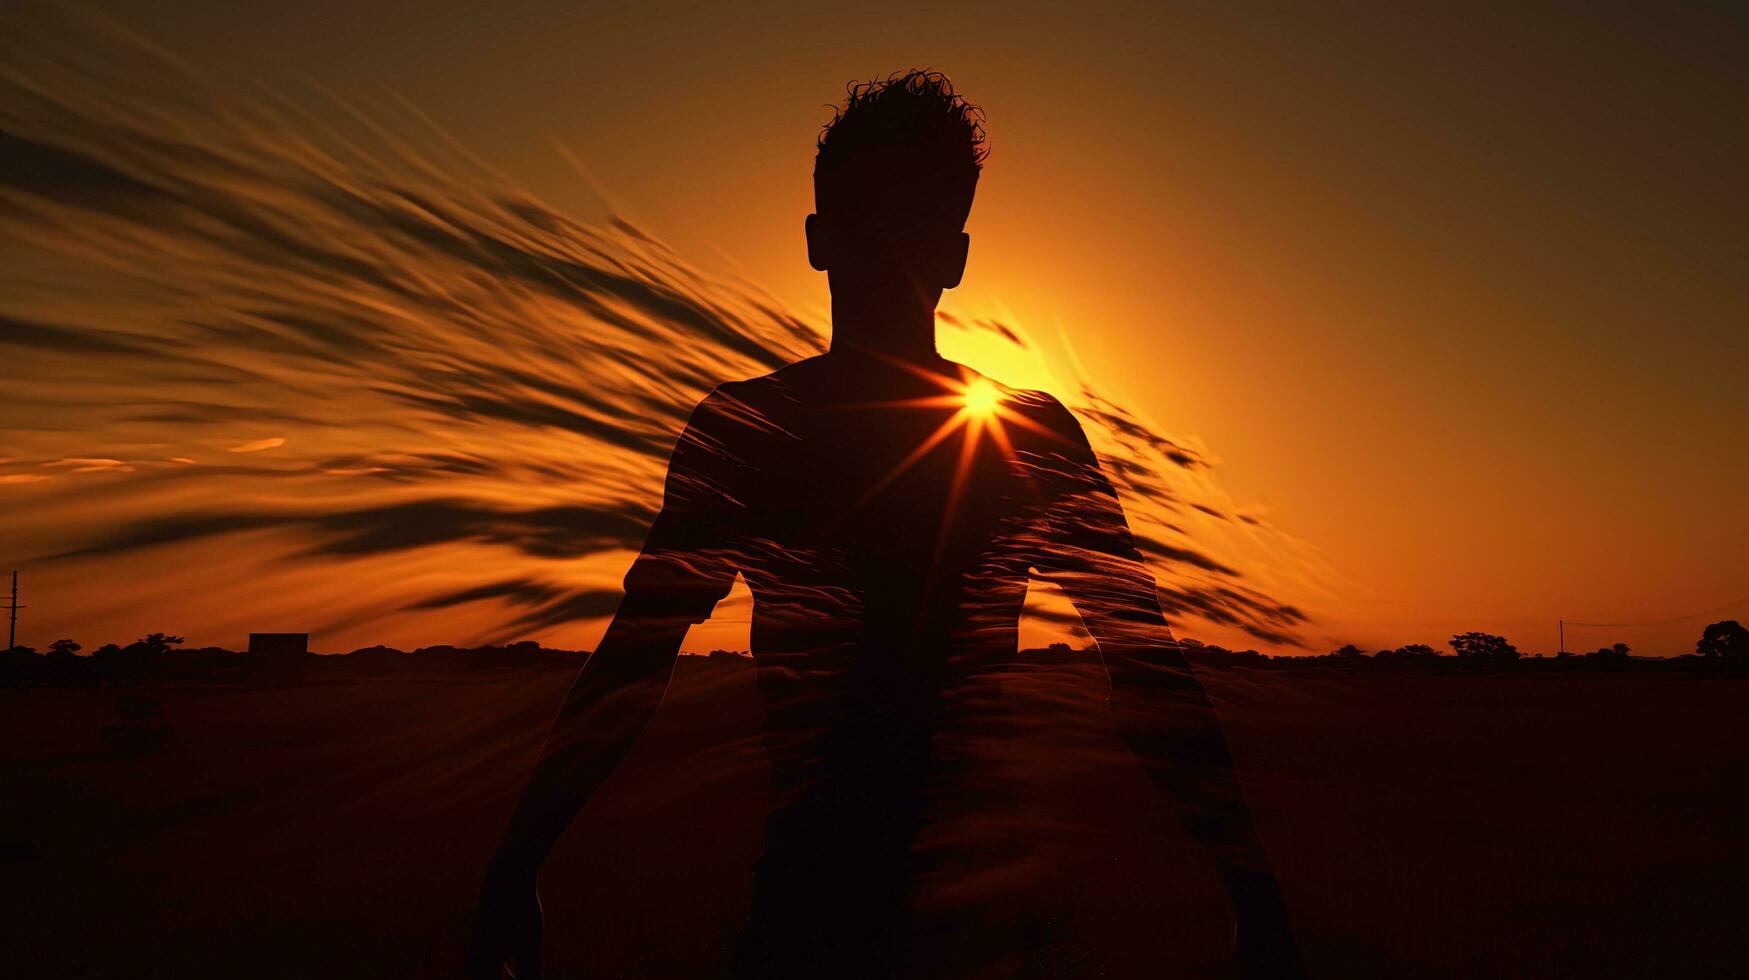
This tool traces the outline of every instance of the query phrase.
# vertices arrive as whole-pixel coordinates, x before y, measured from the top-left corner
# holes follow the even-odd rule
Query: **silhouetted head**
[[[880,346],[898,338],[880,337],[881,329],[915,331],[920,313],[930,317],[943,289],[957,285],[964,271],[969,240],[963,231],[986,150],[982,111],[956,94],[949,79],[938,71],[911,71],[881,80],[850,84],[845,105],[821,132],[814,171],[816,212],[806,221],[810,264],[828,275],[833,296],[835,330],[844,330],[853,319],[861,343]],[[854,306],[854,318],[839,314]]]

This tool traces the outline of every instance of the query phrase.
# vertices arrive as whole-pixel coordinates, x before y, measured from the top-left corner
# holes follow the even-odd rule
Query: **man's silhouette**
[[[764,851],[754,869],[752,910],[736,951],[736,975],[751,978],[872,978],[894,975],[895,928],[903,907],[907,847],[920,816],[945,694],[974,671],[1014,658],[1019,617],[1032,572],[1057,582],[1077,607],[1106,664],[1116,727],[1215,861],[1236,907],[1238,959],[1244,976],[1297,976],[1298,964],[1279,893],[1252,829],[1214,713],[1172,639],[1115,493],[1073,416],[1048,394],[1003,388],[936,354],[934,310],[943,290],[959,284],[970,240],[963,230],[983,160],[982,118],[938,72],[915,72],[851,88],[847,105],[820,136],[815,172],[816,212],[805,223],[810,263],[830,277],[832,350],[758,379],[721,385],[697,407],[672,454],[664,500],[611,625],[570,692],[485,883],[470,966],[477,977],[495,976],[508,960],[522,976],[537,975],[541,920],[534,879],[547,852],[628,750],[659,704],[687,628],[707,618],[740,573],[755,597],[751,641],[767,712],[772,781]]]

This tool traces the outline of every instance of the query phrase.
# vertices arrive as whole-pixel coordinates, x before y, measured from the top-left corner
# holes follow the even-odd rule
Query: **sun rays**
[[[1001,401],[1001,394],[994,384],[983,378],[976,378],[968,383],[962,395],[964,410],[971,418],[989,418],[995,415]]]
[[[1013,456],[1013,445],[1006,426],[1011,424],[1038,434],[1052,441],[1063,441],[1061,436],[1023,414],[1015,405],[1011,391],[965,367],[958,367],[958,376],[940,373],[897,358],[887,358],[891,364],[930,383],[940,392],[907,399],[859,403],[850,407],[883,410],[951,410],[946,419],[853,503],[846,514],[853,512],[880,494],[938,448],[958,435],[960,442],[957,461],[947,492],[934,550],[935,561],[940,559],[981,447],[986,434],[1005,459]]]

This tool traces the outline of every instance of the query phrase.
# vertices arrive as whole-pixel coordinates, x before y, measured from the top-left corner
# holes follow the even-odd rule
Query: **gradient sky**
[[[1608,622],[1659,619],[1749,597],[1749,460],[1749,276],[1749,22],[1723,8],[1447,8],[1386,4],[1320,9],[1240,5],[960,5],[949,11],[760,5],[757,9],[539,3],[381,5],[98,2],[94,5],[190,58],[279,86],[320,86],[352,99],[410,103],[488,163],[566,214],[626,216],[702,267],[755,282],[798,311],[822,317],[826,282],[806,267],[800,222],[809,209],[813,139],[847,80],[914,66],[939,67],[988,112],[991,154],[973,213],[971,268],[943,307],[961,318],[998,315],[1027,329],[1060,373],[1083,370],[1180,440],[1208,448],[1233,499],[1318,548],[1334,574],[1319,613],[1324,636],[1373,646],[1442,638],[1461,628],[1504,632],[1527,649],[1552,650],[1555,618]],[[1705,618],[1658,629],[1570,631],[1574,649],[1624,639],[1648,653],[1681,652]]]

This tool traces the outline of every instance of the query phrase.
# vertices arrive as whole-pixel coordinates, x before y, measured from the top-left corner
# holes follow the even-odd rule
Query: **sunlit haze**
[[[1503,633],[1528,651],[1553,652],[1558,621],[1660,625],[1568,628],[1571,649],[1626,641],[1645,654],[1687,653],[1705,620],[1679,618],[1749,597],[1743,366],[1749,363],[1749,125],[1749,44],[1741,17],[1722,8],[1558,11],[1283,8],[1264,17],[1225,7],[997,5],[870,19],[854,9],[435,3],[416,15],[339,3],[152,4],[107,0],[92,5],[218,91],[214,103],[164,72],[136,107],[223,128],[261,160],[219,143],[186,164],[208,175],[156,182],[106,135],[98,95],[51,123],[87,152],[186,204],[202,179],[251,203],[153,229],[152,204],[95,218],[42,189],[8,191],[6,316],[23,323],[101,328],[10,363],[34,377],[0,424],[0,479],[11,563],[26,567],[28,643],[75,633],[89,645],[160,628],[233,645],[249,629],[313,629],[319,649],[532,636],[570,647],[593,643],[689,402],[713,385],[822,348],[829,326],[825,277],[808,268],[803,235],[815,138],[849,79],[934,65],[987,111],[991,152],[970,218],[971,262],[940,308],[938,349],[1008,386],[1049,390],[1083,415],[1102,454],[1147,453],[1171,478],[1124,484],[1159,565],[1190,575],[1175,627],[1209,640],[1287,652],[1440,641],[1466,628]],[[659,284],[678,300],[554,292],[510,248]],[[739,587],[688,648],[745,644],[746,593]],[[543,537],[527,518],[609,506],[626,524]],[[758,351],[729,336],[680,354],[693,308],[736,330],[764,330]],[[999,389],[980,381],[957,394],[975,426],[1002,424]],[[381,162],[367,138],[426,162],[371,171],[344,161],[339,144]],[[384,223],[432,261],[391,254],[401,241],[351,236],[345,222]],[[359,369],[345,378],[298,358],[325,344]],[[272,247],[312,264],[278,280],[259,276]],[[276,560],[242,571],[213,556],[257,547]],[[392,530],[344,515],[413,507]],[[487,369],[520,408],[477,397]],[[503,185],[525,190],[529,208],[486,202]],[[396,599],[381,617],[353,605],[378,590]],[[42,102],[14,100],[8,117],[49,118]],[[415,517],[454,530],[454,539],[417,538]],[[272,176],[274,155],[298,159],[298,182]],[[131,565],[104,565],[104,547],[126,548]],[[645,325],[651,315],[682,325],[668,338]],[[346,247],[299,251],[326,234]]]

